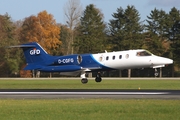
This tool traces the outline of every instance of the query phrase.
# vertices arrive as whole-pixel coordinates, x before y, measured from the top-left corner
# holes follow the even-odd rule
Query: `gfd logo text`
[[[30,50],[30,55],[36,55],[40,54],[40,50],[38,49],[33,49],[35,50]]]

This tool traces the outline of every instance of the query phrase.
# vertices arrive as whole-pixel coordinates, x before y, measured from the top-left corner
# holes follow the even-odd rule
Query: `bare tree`
[[[64,10],[66,22],[67,27],[68,26],[71,31],[71,36],[68,43],[69,43],[67,47],[69,51],[70,50],[71,52],[69,53],[73,54],[74,53],[74,49],[72,45],[73,45],[74,39],[74,29],[78,24],[79,23],[82,12],[82,5],[80,4],[80,0],[68,0],[68,1],[65,5]]]
[[[64,9],[64,10],[66,21],[67,26],[72,30],[73,30],[75,26],[79,23],[79,20],[81,16],[82,12],[82,7],[80,3],[80,0],[68,0],[68,1],[65,6]]]

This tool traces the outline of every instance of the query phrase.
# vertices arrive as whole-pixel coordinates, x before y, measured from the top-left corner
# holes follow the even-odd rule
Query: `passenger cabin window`
[[[119,55],[119,59],[122,59],[122,55]]]
[[[137,52],[137,56],[152,56],[152,54],[150,52],[146,51],[140,51],[142,52]]]
[[[107,61],[109,58],[109,56],[107,56],[106,59]]]
[[[112,58],[114,61],[115,57],[115,56],[113,56]]]

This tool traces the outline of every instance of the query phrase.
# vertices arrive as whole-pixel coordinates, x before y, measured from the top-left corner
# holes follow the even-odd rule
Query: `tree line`
[[[67,18],[66,24],[57,23],[52,14],[49,13],[45,10],[40,12],[36,15],[34,15],[24,18],[24,20],[12,21],[12,19],[7,13],[4,15],[0,15],[0,62],[0,77],[6,77],[15,76],[28,77],[32,76],[31,71],[23,71],[23,67],[26,65],[22,50],[18,49],[12,49],[8,48],[8,46],[21,44],[29,42],[38,42],[49,54],[54,55],[81,54],[79,53],[95,53],[104,52],[104,50],[111,51],[116,51],[132,49],[146,49],[150,51],[156,55],[162,56],[170,58],[174,60],[173,66],[169,66],[163,69],[163,76],[178,76],[180,65],[180,11],[174,7],[167,13],[164,10],[155,8],[150,13],[145,21],[141,21],[140,15],[137,9],[133,6],[128,5],[125,9],[119,7],[112,15],[113,18],[107,23],[104,22],[103,13],[93,4],[87,5],[85,10],[81,10],[82,8],[79,2],[73,0],[69,0],[66,6],[65,15]],[[132,75],[135,76],[152,76],[152,70],[148,69],[143,70],[139,69],[137,70],[133,70]],[[108,73],[108,76],[117,76],[117,71],[115,72]],[[121,73],[126,75],[127,71],[126,70]]]

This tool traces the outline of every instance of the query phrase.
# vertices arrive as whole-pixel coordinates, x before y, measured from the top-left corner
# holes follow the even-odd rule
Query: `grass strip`
[[[81,80],[74,80],[70,79],[60,80],[48,79],[50,80],[45,79],[37,80],[16,80],[9,80],[5,79],[7,80],[0,80],[0,89],[139,89],[137,88],[146,89],[166,89],[179,90],[180,88],[180,80],[173,80],[167,79],[169,80],[164,79],[158,80],[145,80],[147,79],[141,80],[127,80],[129,79],[123,80],[114,80],[108,79],[110,80],[104,80],[100,83],[97,83],[93,80],[88,80],[90,81],[86,84],[83,84],[79,81]]]
[[[59,120],[94,120],[92,119],[99,120],[119,120],[117,119],[126,120],[168,120],[172,119],[173,120],[179,120],[180,118],[179,110],[180,110],[180,100],[162,100],[140,99],[127,100],[109,99],[62,99],[40,100],[36,100],[38,99],[32,100],[15,100],[5,99],[0,101],[0,119],[3,120]]]

